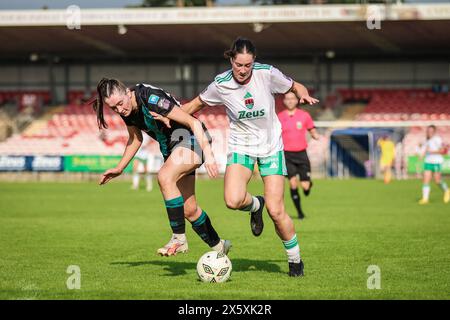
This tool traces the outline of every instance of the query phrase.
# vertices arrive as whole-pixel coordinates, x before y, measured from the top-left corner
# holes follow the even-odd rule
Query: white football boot
[[[186,253],[188,250],[188,244],[185,236],[184,235],[184,240],[180,239],[179,235],[173,233],[172,237],[168,243],[163,247],[158,249],[157,253],[162,256],[169,256],[176,255],[179,253]]]

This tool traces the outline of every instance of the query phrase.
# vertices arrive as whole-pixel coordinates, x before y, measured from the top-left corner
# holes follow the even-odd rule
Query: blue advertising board
[[[12,156],[4,155],[0,157],[0,171],[34,171],[41,172],[39,171],[56,172],[63,171],[64,165],[63,157],[59,156]]]

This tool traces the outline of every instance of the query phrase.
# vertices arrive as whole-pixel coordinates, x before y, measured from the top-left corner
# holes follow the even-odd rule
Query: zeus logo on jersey
[[[246,119],[251,119],[263,117],[265,114],[265,110],[263,109],[260,110],[248,112],[246,111],[239,111],[238,114],[239,114],[238,118],[239,120]]]

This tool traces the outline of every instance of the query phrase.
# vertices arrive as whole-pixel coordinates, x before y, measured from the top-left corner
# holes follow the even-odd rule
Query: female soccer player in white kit
[[[250,39],[238,38],[232,45],[231,49],[225,52],[225,57],[229,59],[232,69],[217,76],[214,81],[197,97],[181,107],[188,113],[193,114],[205,106],[225,105],[230,122],[230,135],[228,145],[228,157],[225,175],[225,192],[224,196],[227,207],[231,209],[251,212],[251,227],[254,235],[259,236],[263,229],[262,209],[265,205],[287,252],[290,276],[303,276],[303,264],[293,222],[285,210],[284,203],[284,177],[286,170],[281,133],[281,126],[275,110],[275,94],[295,93],[301,103],[316,104],[318,100],[309,96],[307,89],[302,85],[294,81],[272,66],[255,62],[256,50]],[[251,177],[255,163],[257,163],[264,183],[264,196],[253,196],[247,192],[247,185]]]
[[[442,179],[441,168],[444,161],[443,154],[443,147],[442,138],[436,134],[436,127],[432,125],[427,127],[426,132],[426,141],[421,149],[421,156],[424,157],[424,168],[422,192],[422,197],[418,203],[422,205],[429,203],[430,188],[430,184],[433,174],[436,184],[440,187],[444,193],[443,199],[444,203],[450,203],[450,191],[446,183]]]

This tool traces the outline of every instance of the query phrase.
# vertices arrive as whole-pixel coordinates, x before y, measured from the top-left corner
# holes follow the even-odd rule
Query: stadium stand
[[[126,143],[126,129],[121,119],[110,111],[106,111],[105,118],[110,129],[106,134],[100,134],[97,126],[96,117],[91,107],[80,105],[68,105],[52,115],[50,119],[42,121],[40,125],[31,126],[22,133],[15,134],[4,143],[0,145],[0,154],[22,155],[27,154],[48,155],[75,154],[73,153],[90,154],[120,154],[123,150],[123,144]]]
[[[49,116],[39,119],[21,133],[15,134],[0,145],[0,154],[17,155],[33,154],[38,155],[65,155],[76,154],[121,155],[127,140],[127,132],[123,121],[110,110],[105,109],[105,116],[108,126],[108,130],[98,130],[96,116],[91,107],[80,103],[86,98],[84,91],[70,91],[67,99],[73,103],[59,108]],[[436,93],[427,89],[403,89],[399,90],[379,89],[340,89],[327,98],[323,109],[310,110],[316,120],[323,120],[325,115],[332,113],[334,118],[337,109],[341,108],[339,115],[340,120],[350,119],[366,121],[439,120],[450,120],[450,98],[448,94],[442,93]],[[207,107],[194,115],[205,124],[213,137],[213,150],[217,156],[223,158],[226,151],[229,124],[224,105],[212,108]],[[329,144],[329,136],[325,131],[319,141],[310,140],[308,152],[315,170],[320,171],[320,167],[325,168],[327,151]],[[417,146],[424,141],[424,128],[417,126],[407,130],[403,142],[404,151],[406,156],[416,154]],[[445,141],[450,141],[450,129],[445,127],[438,129]],[[276,109],[278,113],[283,110],[282,96],[276,96]]]
[[[94,154],[101,155],[122,154],[128,138],[126,127],[121,118],[105,107],[105,119],[108,125],[108,129],[99,131],[95,114],[90,105],[83,105],[71,104],[57,110],[48,120],[42,119],[36,121],[29,127],[21,133],[15,134],[0,145],[0,154],[11,155],[25,155],[29,154],[42,155]],[[214,148],[219,151],[226,145],[228,122],[224,107],[205,108],[196,115],[210,130],[215,142]],[[71,96],[77,100],[83,96],[75,94]]]
[[[420,122],[432,120],[430,121],[450,120],[450,95],[446,92],[436,92],[432,89],[411,89],[413,88],[403,89],[358,88],[360,89],[338,89],[336,93],[337,98],[333,97],[332,101],[336,102],[333,106],[334,113],[339,115],[338,120],[349,120],[378,122],[391,121],[395,122],[406,121],[417,121],[417,125],[409,128],[405,128],[403,141],[401,141],[403,154],[403,158],[417,154],[417,149],[419,145],[425,141],[425,128]],[[447,127],[438,127],[438,134],[442,137],[444,141],[450,141],[450,129]],[[308,152],[314,157],[314,142],[311,142]],[[319,154],[317,159],[321,159]]]
[[[19,111],[22,111],[25,106],[30,104],[38,106],[47,105],[51,102],[51,96],[49,91],[41,90],[28,90],[24,91],[20,90],[14,91],[0,91],[0,105],[11,103],[19,105]]]
[[[338,90],[343,102],[367,102],[367,106],[363,110],[363,111],[355,116],[355,120],[366,121],[401,121],[410,120],[414,121],[429,120],[450,120],[450,95],[447,93],[439,93],[435,92],[430,89],[355,89],[351,90],[345,89]]]

